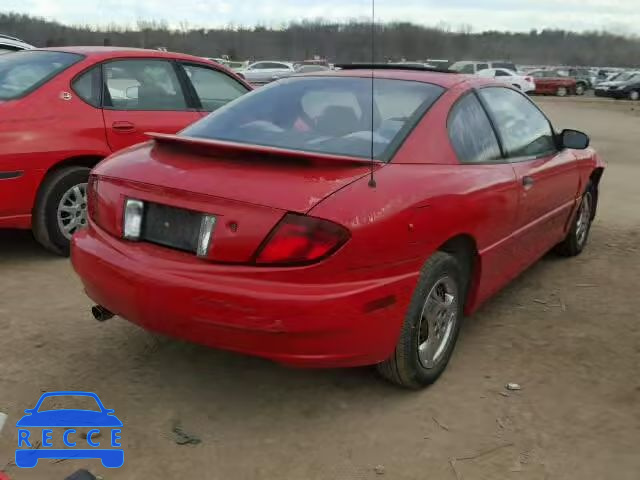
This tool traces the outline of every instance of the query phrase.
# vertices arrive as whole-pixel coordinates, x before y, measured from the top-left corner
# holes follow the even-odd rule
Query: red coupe
[[[152,140],[112,156],[93,169],[89,184],[89,227],[73,236],[72,261],[89,295],[97,304],[93,313],[100,321],[117,314],[150,330],[215,347],[256,355],[297,366],[332,367],[377,364],[382,375],[401,385],[416,388],[433,382],[447,366],[463,318],[553,247],[563,255],[577,255],[584,249],[595,212],[604,164],[589,146],[587,135],[570,129],[557,134],[545,114],[522,92],[488,80],[453,74],[378,68],[354,68],[289,78],[247,94],[176,135],[155,133]]]
[[[36,238],[51,251],[62,254],[68,253],[71,234],[86,225],[86,185],[90,169],[112,152],[147,139],[143,132],[151,130],[169,133],[175,133],[213,110],[247,92],[251,88],[233,73],[214,63],[198,57],[147,50],[96,47],[64,48],[32,50],[0,56],[0,206],[0,228],[32,228]]]

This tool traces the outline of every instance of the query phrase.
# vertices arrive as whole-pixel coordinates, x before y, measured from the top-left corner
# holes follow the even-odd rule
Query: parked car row
[[[634,101],[640,100],[640,71],[633,71],[629,72],[623,72],[616,75],[609,81],[598,84],[595,89],[595,95],[601,97],[607,97],[619,99],[628,99]]]
[[[0,55],[13,52],[31,49],[36,48],[31,45],[18,38],[2,34],[0,34]]]

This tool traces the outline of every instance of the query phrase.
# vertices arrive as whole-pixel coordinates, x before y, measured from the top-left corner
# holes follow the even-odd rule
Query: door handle
[[[136,129],[135,125],[133,123],[126,121],[117,121],[112,123],[112,128],[115,132],[122,133],[130,133],[135,131]]]
[[[522,179],[522,183],[525,190],[532,188],[535,182],[533,178],[530,176],[524,176]]]

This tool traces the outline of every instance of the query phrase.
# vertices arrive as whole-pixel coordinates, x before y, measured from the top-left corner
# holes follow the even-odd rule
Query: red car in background
[[[90,169],[105,157],[118,150],[146,140],[145,131],[174,133],[248,91],[252,88],[236,75],[217,64],[198,57],[157,51],[110,47],[68,47],[51,49],[37,49],[0,56],[0,206],[0,228],[32,229],[37,240],[48,249],[59,254],[68,254],[70,235],[86,225],[86,186]]]
[[[533,77],[535,84],[535,94],[543,94],[554,95],[562,97],[570,95],[584,94],[584,89],[581,85],[578,91],[577,81],[571,77],[563,76],[552,70],[535,70],[527,73],[528,76]]]
[[[100,321],[117,314],[150,330],[212,346],[265,357],[290,365],[328,367],[378,364],[380,372],[394,383],[413,388],[430,384],[442,373],[453,351],[464,311],[468,314],[553,247],[566,256],[578,255],[586,245],[605,165],[591,148],[587,135],[570,129],[558,134],[542,111],[522,92],[501,83],[463,75],[360,66],[345,67],[341,70],[283,79],[235,101],[177,135],[153,134],[153,140],[116,154],[93,169],[89,185],[89,226],[72,237],[72,262],[95,306],[94,314]]]

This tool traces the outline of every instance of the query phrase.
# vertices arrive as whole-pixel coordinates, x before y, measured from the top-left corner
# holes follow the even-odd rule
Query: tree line
[[[36,46],[105,45],[151,48],[165,47],[169,50],[210,57],[228,56],[238,60],[303,60],[317,55],[335,63],[373,61],[443,59],[454,60],[473,59],[484,60],[491,59],[510,60],[520,64],[574,65],[635,67],[640,65],[640,38],[618,35],[607,32],[578,33],[560,30],[534,30],[524,33],[491,31],[475,33],[468,27],[455,30],[444,27],[427,27],[405,22],[397,22],[371,25],[365,21],[355,20],[339,23],[316,20],[290,23],[279,28],[229,26],[225,28],[193,29],[184,23],[177,29],[171,29],[166,22],[150,21],[139,21],[135,28],[112,25],[105,27],[71,26],[27,15],[12,13],[0,13],[0,33],[16,36]]]

